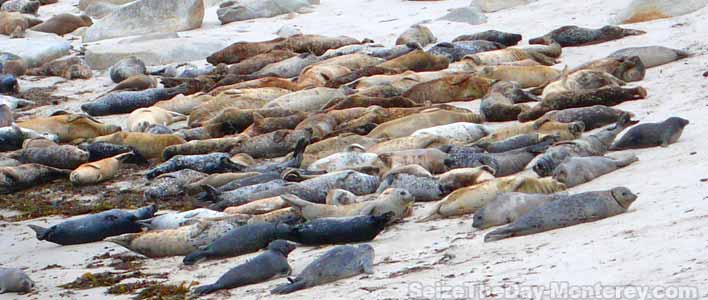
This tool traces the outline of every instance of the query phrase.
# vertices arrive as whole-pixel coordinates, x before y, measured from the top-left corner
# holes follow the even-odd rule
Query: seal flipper
[[[184,265],[193,265],[205,259],[206,259],[208,251],[209,250],[205,249],[203,250],[198,250],[191,253],[184,257],[183,262]]]
[[[289,278],[287,279],[291,282],[289,284],[285,284],[278,286],[272,290],[271,289],[271,294],[286,294],[290,293],[306,288],[306,282],[303,280],[299,280],[297,279],[293,280]]]
[[[200,200],[206,201],[213,202],[215,203],[219,201],[220,192],[216,189],[210,185],[201,185],[200,187],[203,189],[206,194],[204,198]]]
[[[503,227],[505,228],[500,228],[493,231],[484,236],[484,242],[491,242],[500,240],[508,238],[513,236],[513,231],[508,227]]]
[[[35,225],[29,224],[28,227],[29,227],[34,231],[35,231],[37,239],[40,240],[45,240],[47,236],[50,232],[50,229]]]
[[[214,292],[221,289],[221,287],[216,284],[210,284],[208,285],[203,285],[195,288],[192,292],[195,296],[202,296],[213,293]]]

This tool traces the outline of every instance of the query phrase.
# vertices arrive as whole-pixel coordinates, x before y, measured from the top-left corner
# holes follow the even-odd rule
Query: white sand
[[[270,296],[269,289],[287,281],[282,279],[211,295],[210,299],[380,299],[435,298],[412,293],[408,285],[415,283],[432,285],[441,280],[447,285],[471,285],[479,282],[490,286],[547,285],[551,282],[567,282],[574,285],[592,285],[598,283],[612,286],[685,285],[702,287],[701,298],[708,297],[707,247],[708,239],[704,231],[708,224],[708,184],[699,180],[708,177],[708,144],[703,127],[708,127],[708,79],[701,76],[708,68],[707,44],[708,28],[708,8],[692,14],[675,18],[625,26],[645,30],[647,34],[591,46],[565,49],[559,69],[566,64],[572,66],[605,56],[617,49],[632,46],[659,45],[688,50],[696,55],[690,58],[648,70],[645,80],[636,84],[646,87],[650,95],[644,100],[624,103],[617,108],[634,112],[642,122],[658,122],[672,116],[680,116],[691,121],[679,142],[669,147],[632,151],[640,157],[640,162],[570,190],[576,192],[608,189],[617,186],[627,186],[640,196],[628,213],[596,222],[529,236],[484,244],[482,237],[487,231],[472,231],[471,216],[419,224],[409,220],[387,230],[371,243],[376,252],[375,274],[343,280],[281,297]],[[219,26],[212,8],[203,29],[181,34],[191,36],[204,36],[232,41],[270,39],[282,24],[297,24],[307,33],[368,38],[390,45],[408,25],[441,17],[448,9],[467,5],[469,0],[425,2],[405,2],[400,0],[346,1],[325,0],[311,13],[288,18],[284,16]],[[24,268],[37,283],[36,291],[27,296],[0,295],[0,299],[109,299],[104,287],[70,294],[56,286],[73,280],[84,272],[105,270],[84,268],[94,256],[107,252],[124,253],[126,249],[107,243],[60,247],[48,242],[38,242],[25,223],[52,225],[62,220],[55,217],[0,225],[0,265]],[[531,4],[490,14],[488,24],[476,26],[458,23],[434,22],[428,24],[440,41],[449,41],[457,35],[491,29],[522,33],[525,41],[563,25],[598,27],[608,24],[611,14],[628,4],[630,0],[542,0]],[[169,282],[193,281],[211,283],[227,270],[253,256],[247,256],[210,262],[191,268],[180,267],[181,258],[147,260],[146,272],[170,272]],[[317,255],[330,248],[300,247],[289,258],[296,275]],[[101,87],[95,94],[108,88],[108,80],[104,78],[59,84],[60,91],[73,92]],[[49,264],[60,264],[62,269],[40,270]],[[418,205],[416,215],[420,216],[430,204]],[[77,110],[79,101],[60,106]],[[91,99],[92,93],[74,97],[83,100]],[[471,104],[476,110],[478,101]]]

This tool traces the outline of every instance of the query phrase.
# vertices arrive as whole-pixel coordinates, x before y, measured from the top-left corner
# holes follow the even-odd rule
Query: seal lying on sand
[[[157,205],[152,205],[138,209],[133,213],[115,209],[66,221],[48,228],[44,228],[36,225],[29,225],[30,228],[36,232],[38,240],[46,240],[61,245],[68,245],[88,243],[100,241],[108,237],[128,233],[141,232],[141,226],[136,221],[153,217],[157,209]]]
[[[631,155],[623,158],[617,158],[597,156],[585,157],[570,157],[563,161],[553,172],[553,178],[558,181],[563,183],[570,188],[589,181],[593,179],[627,166],[632,163],[639,160],[635,155]]]
[[[282,240],[275,240],[268,245],[265,251],[252,259],[231,269],[219,278],[216,283],[200,286],[195,288],[192,293],[199,296],[209,294],[222,289],[231,289],[243,286],[267,281],[276,278],[290,275],[292,271],[287,260],[288,254],[295,249],[295,245]]]
[[[500,194],[497,198],[475,212],[473,218],[473,227],[479,229],[483,229],[506,224],[513,222],[530,211],[546,203],[560,199],[568,193],[563,192],[552,194],[538,194],[512,192]]]
[[[617,26],[608,25],[598,29],[592,29],[575,26],[564,26],[554,30],[547,34],[541,37],[534,38],[528,41],[531,44],[549,44],[554,41],[558,43],[563,47],[567,47],[580,46],[600,43],[618,39],[629,36],[645,34],[645,31],[629,29],[625,29]]]
[[[615,150],[635,149],[653,147],[659,146],[666,147],[671,144],[676,142],[680,137],[685,126],[689,124],[688,120],[677,117],[672,117],[660,123],[643,123],[632,128],[610,147],[610,150],[617,151]]]
[[[0,294],[9,293],[26,293],[31,291],[35,284],[22,270],[14,268],[0,268]]]
[[[517,220],[505,227],[497,229],[485,235],[485,242],[495,241],[511,237],[527,235],[599,220],[626,212],[630,206],[638,197],[627,188],[621,186],[608,191],[589,192],[572,195],[548,203],[537,208],[522,216]]]
[[[355,276],[362,273],[373,274],[374,249],[369,244],[365,244],[356,247],[352,246],[338,246],[328,251],[308,265],[295,279],[288,278],[290,283],[281,285],[270,291],[274,294],[286,294],[315,286],[320,285]]]
[[[0,194],[9,194],[24,189],[37,186],[37,185],[62,178],[67,178],[71,171],[69,170],[58,169],[38,164],[25,164],[15,167],[0,167]]]

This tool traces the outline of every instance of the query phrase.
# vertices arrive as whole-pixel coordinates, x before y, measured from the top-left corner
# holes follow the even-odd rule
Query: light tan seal
[[[118,132],[108,135],[99,137],[94,139],[93,142],[104,142],[121,145],[126,145],[132,147],[138,154],[147,159],[160,158],[164,149],[172,145],[182,144],[187,142],[182,138],[173,134],[154,134],[134,132]]]
[[[417,114],[407,116],[380,124],[368,134],[369,137],[380,138],[394,138],[408,136],[417,130],[436,126],[459,122],[465,122],[482,123],[484,120],[482,116],[473,112],[463,112],[438,109],[430,109]]]
[[[132,158],[135,153],[128,152],[93,162],[85,163],[81,165],[73,171],[71,173],[69,178],[73,185],[89,185],[98,183],[112,179],[116,176],[122,165],[126,160]]]
[[[157,107],[149,107],[147,108],[142,108],[135,110],[129,114],[127,125],[129,131],[136,132],[144,132],[152,125],[160,125],[167,126],[175,122],[186,120],[187,116]]]
[[[35,131],[54,134],[58,136],[60,142],[67,142],[82,138],[93,138],[114,133],[122,129],[118,126],[102,123],[86,115],[67,114],[47,117],[31,119],[26,121],[16,123],[21,128],[31,129]]]

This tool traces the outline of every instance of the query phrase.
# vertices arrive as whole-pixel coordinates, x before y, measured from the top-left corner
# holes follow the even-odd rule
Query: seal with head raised
[[[135,154],[132,152],[126,152],[128,153],[119,154],[115,156],[92,162],[82,164],[72,171],[69,178],[73,185],[87,185],[99,183],[108,180],[113,179],[117,174],[124,162],[133,158]]]
[[[589,192],[571,195],[545,204],[520,217],[508,226],[497,229],[485,235],[485,242],[495,241],[511,237],[528,235],[595,221],[624,213],[638,197],[625,187],[617,187],[607,191]]]
[[[545,178],[539,179],[526,176],[509,176],[487,181],[480,184],[455,190],[442,200],[436,203],[430,211],[421,221],[428,221],[446,217],[463,215],[473,213],[495,199],[499,194],[507,192],[542,193],[546,194],[555,193],[566,189],[565,185],[550,178]]]
[[[564,192],[551,194],[542,194],[528,193],[511,192],[500,194],[497,198],[491,201],[474,213],[473,220],[473,227],[479,229],[483,229],[506,224],[513,222],[530,211],[546,203],[560,199],[568,193]]]
[[[38,164],[25,164],[15,167],[0,167],[0,194],[9,194],[24,189],[36,186],[43,183],[50,182],[57,179],[63,178],[67,178],[71,171],[60,169]]]
[[[281,285],[273,289],[270,293],[277,294],[285,294],[351,277],[364,273],[373,274],[374,249],[367,244],[356,246],[338,246],[328,251],[308,265],[295,279],[287,278],[290,283]]]
[[[36,225],[29,225],[30,228],[35,231],[38,240],[44,240],[61,245],[68,245],[88,243],[100,241],[108,237],[128,233],[141,232],[141,225],[136,221],[153,217],[157,209],[157,205],[151,205],[139,209],[134,212],[130,212],[114,209],[98,213],[69,220],[48,228],[44,228]]]
[[[592,180],[603,175],[627,166],[632,163],[639,160],[635,155],[630,155],[626,157],[616,158],[599,156],[581,157],[570,157],[563,161],[553,172],[553,178],[558,181],[563,183],[570,188]]]
[[[363,215],[372,215],[377,216],[390,212],[394,213],[389,222],[394,222],[403,218],[407,215],[411,213],[412,205],[415,199],[407,190],[393,188],[385,190],[374,200],[345,205],[331,205],[314,203],[300,199],[299,197],[289,194],[281,195],[281,198],[292,207],[307,220],[312,220],[321,218],[344,217]]]
[[[269,244],[264,252],[246,262],[231,269],[221,276],[215,283],[196,287],[191,293],[198,296],[209,294],[222,289],[232,289],[243,286],[253,284],[264,282],[272,279],[291,275],[292,270],[287,261],[288,254],[295,249],[295,245],[282,240],[275,240]]]
[[[31,291],[35,283],[22,270],[15,268],[0,268],[0,294],[9,293],[26,293]]]
[[[688,120],[677,117],[671,117],[660,123],[643,123],[632,128],[610,147],[610,150],[617,151],[615,150],[636,149],[660,146],[665,147],[678,141],[685,127],[689,124]]]
[[[388,212],[378,216],[372,216],[374,215],[335,218],[321,218],[309,221],[305,223],[291,226],[284,230],[278,232],[278,238],[289,240],[305,245],[318,245],[343,244],[365,242],[373,240],[379,233],[383,231],[393,218],[394,212]]]
[[[618,26],[607,25],[597,29],[593,29],[576,26],[564,26],[547,33],[546,35],[529,40],[529,44],[549,44],[553,42],[557,42],[563,47],[567,47],[580,46],[601,43],[622,38],[628,36],[645,34],[645,31],[622,28]]]
[[[285,224],[263,223],[248,224],[235,228],[206,246],[185,256],[183,260],[183,264],[191,265],[205,259],[210,259],[234,257],[258,251],[264,248],[273,241],[279,238],[278,233],[284,229]]]
[[[661,46],[647,46],[645,47],[635,47],[625,48],[614,52],[607,57],[610,58],[621,59],[635,56],[639,57],[645,67],[649,68],[665,64],[691,56],[688,52],[681,50],[674,49]]]
[[[40,24],[32,27],[29,29],[36,31],[56,34],[61,36],[75,31],[77,29],[83,27],[91,26],[93,23],[89,16],[82,14],[78,16],[66,13],[62,13],[54,16]]]

